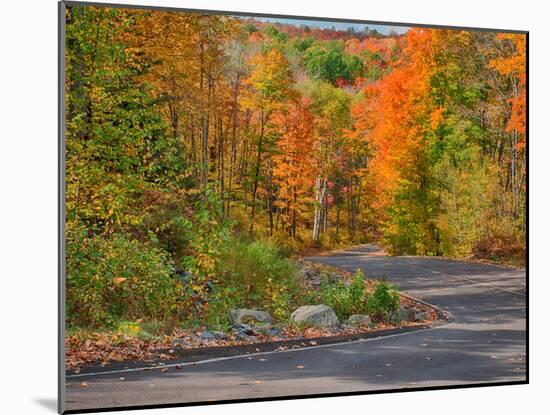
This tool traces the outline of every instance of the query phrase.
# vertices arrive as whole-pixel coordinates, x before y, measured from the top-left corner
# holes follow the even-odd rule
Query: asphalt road
[[[435,305],[453,314],[450,322],[434,328],[364,341],[248,356],[205,362],[176,369],[109,373],[67,379],[66,402],[67,410],[257,398],[424,387],[526,381],[526,274],[524,270],[514,270],[495,266],[432,258],[383,256],[375,245],[363,245],[349,250],[310,259],[353,271],[359,268],[370,278],[385,278],[410,295]],[[83,388],[80,382],[86,382],[88,386]]]

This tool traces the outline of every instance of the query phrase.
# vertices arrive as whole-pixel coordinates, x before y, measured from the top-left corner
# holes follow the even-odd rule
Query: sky
[[[290,24],[299,26],[303,25],[307,25],[311,27],[317,27],[322,29],[335,27],[335,29],[344,31],[351,27],[352,27],[357,31],[363,31],[367,27],[370,29],[374,29],[383,34],[388,34],[392,30],[400,34],[405,33],[410,27],[385,25],[367,24],[328,21],[308,20],[285,18],[278,18],[256,17],[257,20],[274,23],[278,22],[284,24]]]

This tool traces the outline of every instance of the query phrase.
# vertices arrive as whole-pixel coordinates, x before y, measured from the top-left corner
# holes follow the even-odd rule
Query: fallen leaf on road
[[[310,343],[309,341],[310,345],[315,346],[317,345],[317,342],[315,341],[310,341]]]
[[[261,381],[254,381],[255,384],[262,384],[265,382]]]
[[[80,385],[82,387],[87,387],[90,385],[86,382],[81,382]]]
[[[125,377],[121,377],[120,376],[119,380],[123,381],[127,379]]]
[[[161,369],[161,372],[167,372],[168,370],[168,368],[165,368]]]
[[[432,360],[432,358],[431,357],[427,357],[424,359],[428,360]]]
[[[174,366],[176,367],[174,368],[179,370],[182,369],[182,366],[178,364],[179,365]]]
[[[300,365],[296,366],[297,369],[304,369],[304,366]]]
[[[263,362],[267,360],[268,359],[261,358],[257,360],[259,360],[259,361]]]

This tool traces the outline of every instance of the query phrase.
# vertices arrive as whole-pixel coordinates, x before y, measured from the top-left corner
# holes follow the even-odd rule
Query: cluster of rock
[[[274,319],[266,312],[260,310],[242,309],[235,309],[230,311],[230,320],[232,324],[231,329],[236,338],[242,340],[252,340],[253,336],[262,335],[277,336],[281,334],[281,330],[273,325]]]
[[[274,321],[272,317],[267,313],[259,310],[241,309],[236,309],[231,311],[230,316],[233,330],[248,335],[253,335],[253,331],[260,331],[265,334],[271,334],[271,331],[275,330],[272,325]],[[292,313],[290,318],[291,322],[300,323],[321,327],[330,327],[339,325],[340,321],[332,308],[323,304],[318,305],[311,305],[301,306]],[[410,322],[428,320],[430,314],[411,308],[401,308],[396,316],[402,321]],[[353,326],[361,326],[370,324],[372,321],[368,315],[362,314],[356,314],[350,316],[347,320],[347,324]]]
[[[311,305],[309,306],[303,306],[297,309],[291,316],[291,321],[299,323],[307,323],[315,326],[326,327],[334,326],[340,323],[333,309],[325,305]],[[412,308],[401,308],[398,312],[396,316],[399,320],[406,322],[424,321],[429,320],[429,316],[428,312],[416,310]],[[361,314],[356,314],[350,316],[347,320],[346,324],[350,326],[367,326],[373,323],[369,315]]]
[[[235,309],[230,311],[231,331],[235,338],[245,341],[251,341],[256,336],[260,335],[277,336],[281,335],[281,331],[279,327],[274,326],[274,320],[270,314],[264,311],[248,309]],[[301,306],[293,312],[290,318],[291,322],[319,327],[324,327],[333,328],[340,325],[340,321],[332,308],[326,305],[321,304],[319,305],[311,305]],[[412,308],[401,308],[396,315],[401,321],[410,322],[428,320],[430,315],[426,312],[417,310]],[[370,317],[364,314],[356,314],[350,316],[343,325],[345,327],[362,327],[371,326],[373,323]],[[199,335],[201,340],[226,340],[228,337],[225,333],[217,331],[205,331]]]

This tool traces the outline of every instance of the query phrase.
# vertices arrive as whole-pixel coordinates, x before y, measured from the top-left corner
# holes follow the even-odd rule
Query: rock
[[[401,321],[414,322],[416,319],[415,311],[412,309],[401,308],[399,312],[399,316]]]
[[[325,305],[311,305],[307,306],[301,306],[291,314],[291,321],[299,323],[308,323],[313,325],[325,327],[338,325],[339,321],[333,309]]]
[[[271,328],[270,327],[268,334],[271,336],[279,336],[281,334],[281,330],[279,328],[275,327]]]
[[[416,320],[421,321],[430,320],[430,314],[427,312],[420,312],[416,314]]]
[[[223,340],[227,339],[227,335],[223,332],[219,331],[215,331],[211,333],[216,337],[214,338],[218,339]]]
[[[208,331],[204,331],[206,332],[201,333],[200,338],[204,340],[215,340],[216,338],[216,336],[212,333]]]
[[[178,338],[173,340],[173,345],[184,345],[186,344],[186,340],[184,339]]]
[[[351,315],[348,319],[348,324],[352,325],[353,326],[361,326],[368,325],[371,321],[370,317],[368,315],[360,314],[354,314],[356,315]]]
[[[273,323],[273,318],[267,313],[263,311],[258,310],[244,309],[234,309],[230,311],[230,319],[233,324],[240,324],[253,322],[268,323]]]
[[[252,339],[254,338],[244,333],[239,332],[239,333],[236,334],[236,338],[239,340],[250,341],[254,340]]]
[[[264,334],[265,335],[269,334],[270,331],[272,327],[271,324],[263,324],[261,325],[255,325],[253,326],[253,330],[258,333]]]
[[[255,333],[254,329],[249,325],[247,324],[234,324],[232,327],[233,332],[238,333],[236,334],[240,333],[248,335],[254,335]]]

